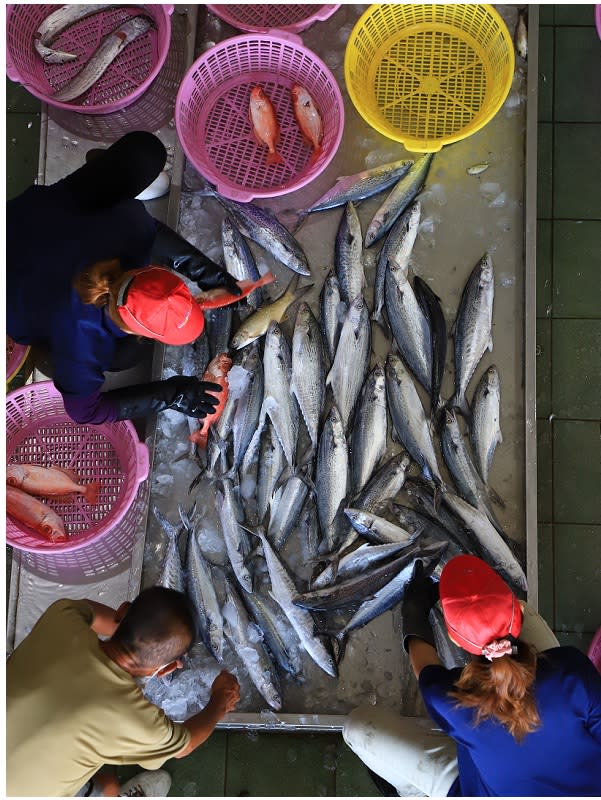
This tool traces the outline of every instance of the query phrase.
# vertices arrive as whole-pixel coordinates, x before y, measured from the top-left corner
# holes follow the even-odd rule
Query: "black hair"
[[[135,599],[110,640],[120,646],[133,660],[138,668],[155,669],[183,656],[194,642],[196,637],[195,613],[191,602],[187,596],[181,592],[159,586],[144,589]]]

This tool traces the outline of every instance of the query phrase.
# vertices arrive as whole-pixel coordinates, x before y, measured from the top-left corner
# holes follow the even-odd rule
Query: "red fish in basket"
[[[36,531],[47,540],[51,542],[64,542],[68,540],[63,521],[54,510],[40,500],[17,488],[7,485],[6,490],[6,510],[10,516]]]

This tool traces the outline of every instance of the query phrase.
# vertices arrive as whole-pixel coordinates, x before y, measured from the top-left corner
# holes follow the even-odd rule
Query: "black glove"
[[[215,263],[173,230],[156,219],[157,233],[151,249],[151,263],[168,267],[196,283],[200,289],[205,291],[219,287],[224,287],[231,293],[237,295],[241,294],[241,290],[234,277]]]
[[[123,420],[146,416],[167,409],[172,409],[194,418],[201,419],[214,411],[219,402],[219,398],[208,392],[221,392],[221,387],[215,383],[202,381],[195,377],[177,376],[165,380],[111,390],[103,395],[117,403],[117,420]]]
[[[435,648],[434,636],[429,621],[429,613],[439,598],[439,584],[430,577],[425,575],[422,560],[417,560],[413,575],[405,589],[402,604],[402,615],[403,647],[408,653],[408,641],[410,637],[415,636],[425,641]]]

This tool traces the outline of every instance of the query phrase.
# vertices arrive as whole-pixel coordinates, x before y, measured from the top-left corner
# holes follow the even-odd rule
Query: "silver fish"
[[[195,528],[188,515],[180,506],[180,516],[188,531],[188,545],[186,555],[186,580],[187,592],[197,611],[201,638],[209,650],[220,663],[223,659],[223,619],[214,586],[210,567],[202,553]]]
[[[361,223],[352,202],[348,202],[340,221],[335,241],[335,267],[342,299],[348,306],[358,296],[362,293],[366,283],[363,266],[363,249]]]
[[[351,466],[351,488],[353,496],[362,490],[386,452],[387,442],[387,411],[384,367],[378,363],[365,380],[357,406],[350,442]]]
[[[159,580],[157,585],[176,590],[184,593],[185,583],[183,568],[179,548],[179,537],[184,527],[177,527],[170,522],[160,511],[156,506],[153,506],[153,513],[163,531],[167,537],[167,545],[161,567]]]
[[[435,541],[448,542],[448,547],[443,559],[450,558],[462,553],[466,553],[480,557],[481,553],[479,548],[474,546],[465,533],[454,523],[450,530],[441,522],[436,521],[427,515],[416,511],[412,508],[392,502],[391,509],[392,514],[398,519],[400,526],[412,534],[421,532],[422,542]],[[442,509],[441,517],[446,516],[446,509]],[[454,530],[460,530],[459,537],[454,534]]]
[[[345,508],[344,512],[351,522],[354,528],[365,538],[370,542],[378,545],[387,544],[397,544],[406,545],[414,536],[416,532],[411,532],[395,524],[384,518],[363,510],[354,508]]]
[[[277,672],[263,644],[263,636],[257,625],[250,620],[247,612],[237,592],[232,584],[226,580],[226,600],[223,608],[224,626],[225,633],[230,640],[236,654],[242,661],[252,682],[263,697],[273,709],[280,710],[282,705],[280,680]]]
[[[469,416],[469,408],[465,394],[469,383],[485,351],[493,349],[492,334],[492,321],[494,294],[494,272],[490,254],[485,254],[473,269],[463,291],[454,326],[455,392],[449,406],[458,408],[465,417]]]
[[[516,49],[519,55],[523,60],[527,60],[528,50],[527,12],[527,8],[518,8],[518,19],[515,30],[514,38]]]
[[[350,176],[342,176],[337,179],[333,187],[302,213],[309,213],[329,209],[343,205],[350,201],[356,202],[376,194],[391,186],[407,173],[414,163],[412,160],[401,160],[380,165],[374,168],[364,170]]]
[[[229,559],[235,575],[239,583],[245,591],[252,592],[253,584],[251,575],[246,564],[246,560],[251,549],[247,534],[238,521],[238,510],[233,495],[233,487],[230,479],[224,478],[220,481],[220,491],[216,491],[216,506]]]
[[[312,443],[312,451],[316,450],[318,442],[318,432],[325,400],[325,358],[323,340],[319,325],[307,303],[301,301],[297,313],[292,342],[292,378],[290,390],[296,399]]]
[[[522,590],[527,591],[527,580],[522,568],[512,552],[486,515],[452,492],[446,492],[442,495],[443,501],[475,536],[494,568],[504,572],[514,584]]]
[[[53,99],[62,102],[67,103],[81,96],[97,82],[116,58],[128,44],[143,35],[150,29],[152,24],[149,18],[138,16],[129,19],[115,28],[102,42],[90,59],[78,74],[57,92],[53,95]]]
[[[499,422],[500,414],[500,379],[496,366],[492,365],[482,376],[474,393],[472,404],[472,412],[470,424],[470,441],[475,460],[476,466],[483,481],[487,484],[496,446],[503,441]]]
[[[292,475],[278,491],[274,505],[274,511],[270,517],[268,535],[277,551],[281,550],[298,521],[298,517],[302,510],[308,491],[307,483],[296,475]]]
[[[315,635],[315,622],[310,612],[295,605],[292,599],[299,593],[286,568],[267,539],[266,534],[260,527],[255,531],[261,540],[271,583],[271,595],[278,603],[296,632],[305,650],[320,668],[333,677],[337,677],[337,670],[333,659],[319,636]]]
[[[203,312],[205,317],[206,330],[209,343],[211,359],[220,353],[225,353],[229,352],[234,313],[233,306],[226,306],[226,307],[207,310]]]
[[[207,335],[204,333],[192,343],[184,346],[182,349],[181,375],[202,377],[210,360],[210,349]]]
[[[300,244],[279,221],[274,215],[252,203],[242,203],[222,197],[210,185],[206,185],[200,193],[214,198],[225,208],[243,236],[249,238],[269,253],[278,261],[296,273],[307,276],[311,274],[306,255]]]
[[[328,552],[333,550],[339,536],[340,522],[340,509],[348,491],[348,448],[341,416],[335,404],[331,409],[324,424],[319,443],[317,458],[317,508],[321,531]]]
[[[438,464],[435,451],[429,422],[426,416],[422,403],[412,379],[399,357],[391,353],[387,357],[386,370],[387,392],[388,403],[394,427],[400,440],[411,456],[419,465],[425,478],[434,481],[438,486],[443,486],[443,481]]]
[[[365,237],[365,246],[370,247],[386,233],[421,190],[427,177],[434,154],[429,153],[417,160],[406,175],[399,180],[383,203],[377,211],[369,225]]]
[[[422,386],[430,393],[432,373],[432,357],[431,334],[428,320],[424,314],[409,282],[406,270],[389,261],[385,279],[387,316],[399,351],[406,363]]]
[[[347,306],[341,299],[340,288],[338,280],[333,270],[328,275],[323,286],[320,299],[320,312],[322,329],[330,365],[333,363],[339,339],[341,328],[348,310]]]
[[[34,36],[34,47],[46,63],[65,63],[76,59],[78,55],[52,49],[50,45],[58,38],[60,34],[75,23],[96,13],[115,7],[114,5],[100,4],[67,4],[52,13],[41,22]]]
[[[265,425],[263,433],[261,437],[258,475],[257,480],[257,510],[259,523],[262,525],[268,511],[277,482],[286,464],[284,452],[271,423],[268,419]]]
[[[396,264],[398,269],[407,272],[410,258],[417,235],[421,213],[421,204],[417,199],[399,218],[394,224],[387,236],[381,249],[378,257],[374,287],[374,308],[371,318],[381,326],[386,334],[389,334],[384,325],[382,313],[385,306],[385,281],[389,262]]]
[[[441,307],[440,300],[427,283],[417,275],[414,279],[414,290],[416,298],[428,322],[431,342],[431,369],[430,416],[433,421],[444,404],[441,399],[440,393],[446,361],[447,337],[446,321]]]
[[[368,308],[363,296],[360,295],[351,303],[343,325],[334,361],[326,379],[326,384],[331,386],[335,402],[340,413],[345,432],[348,430],[360,392],[368,370],[371,352],[371,333]]]
[[[364,572],[380,562],[392,558],[405,546],[405,542],[373,545],[368,543],[363,544],[341,557],[336,566],[332,564],[323,569],[311,583],[311,589],[317,589],[322,588],[330,584],[335,580],[341,580],[352,577]],[[346,514],[349,509],[345,509]]]
[[[245,353],[243,365],[248,374],[248,381],[238,400],[232,423],[233,449],[233,459],[232,472],[239,469],[258,424],[264,391],[264,385],[263,366],[258,342],[255,341],[241,352]]]
[[[221,234],[224,262],[227,271],[237,280],[257,280],[261,277],[252,252],[246,241],[227,214],[222,221]],[[247,307],[255,310],[263,303],[264,293],[262,288],[258,288],[249,294],[244,302]],[[241,313],[240,308],[237,313]]]

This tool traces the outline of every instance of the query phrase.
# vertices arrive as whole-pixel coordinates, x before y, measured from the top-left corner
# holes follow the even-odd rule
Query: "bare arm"
[[[432,665],[443,665],[438,656],[436,649],[427,642],[422,639],[415,636],[411,636],[408,641],[408,649],[410,662],[416,678],[418,678],[421,671],[425,666]]]
[[[237,679],[224,669],[213,682],[210,699],[204,709],[183,723],[190,733],[191,737],[188,746],[174,757],[182,758],[190,754],[211,735],[217,724],[226,714],[234,709],[240,698],[240,688]]]
[[[121,621],[130,605],[130,602],[124,602],[116,610],[110,607],[92,600],[86,599],[85,602],[89,604],[93,611],[94,617],[90,627],[96,633],[101,636],[111,637]]]

